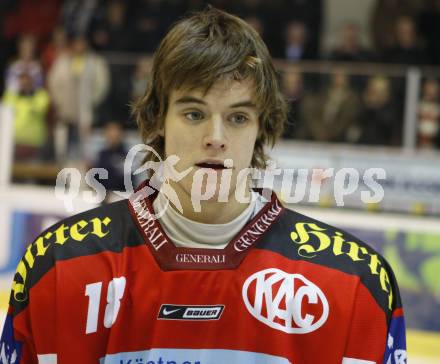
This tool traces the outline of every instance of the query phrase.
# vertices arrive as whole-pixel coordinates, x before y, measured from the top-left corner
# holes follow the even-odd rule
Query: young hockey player
[[[151,76],[145,95],[134,108],[143,139],[154,150],[145,161],[164,165],[162,174],[158,173],[141,185],[130,198],[65,219],[43,232],[27,249],[17,269],[1,343],[0,363],[211,364],[240,363],[278,364],[341,364],[406,363],[404,322],[397,283],[387,262],[374,250],[348,233],[285,208],[273,192],[251,188],[252,168],[265,168],[265,146],[273,144],[282,131],[287,110],[267,48],[254,30],[239,18],[210,7],[181,20],[168,32],[155,53]]]

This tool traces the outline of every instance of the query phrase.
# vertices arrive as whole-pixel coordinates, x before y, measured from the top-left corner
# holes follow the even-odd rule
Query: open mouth
[[[220,170],[227,169],[223,163],[219,162],[203,162],[199,163],[196,163],[196,166],[200,168],[208,168],[216,170]]]

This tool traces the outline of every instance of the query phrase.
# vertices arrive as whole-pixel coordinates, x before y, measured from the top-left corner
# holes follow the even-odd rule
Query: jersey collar
[[[262,237],[271,227],[284,211],[283,207],[276,195],[272,192],[271,200],[263,207],[255,217],[244,226],[241,230],[227,245],[224,249],[196,248],[176,247],[162,228],[153,209],[153,202],[158,192],[151,188],[146,180],[128,200],[129,209],[144,240],[161,269],[165,271],[174,270],[208,270],[233,269],[237,267],[253,247],[259,242]]]

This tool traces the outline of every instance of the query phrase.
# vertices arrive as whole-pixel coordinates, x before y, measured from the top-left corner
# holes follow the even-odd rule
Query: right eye
[[[184,114],[185,118],[186,118],[191,121],[199,121],[199,120],[203,119],[203,114],[199,111],[191,111]]]

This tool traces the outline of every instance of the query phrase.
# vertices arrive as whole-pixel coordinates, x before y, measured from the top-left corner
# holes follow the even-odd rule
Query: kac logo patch
[[[248,278],[243,285],[242,296],[247,309],[256,319],[274,329],[292,334],[304,334],[312,332],[320,328],[327,320],[329,313],[329,304],[324,294],[320,288],[312,282],[299,274],[290,274],[275,268],[269,268],[255,273]]]

